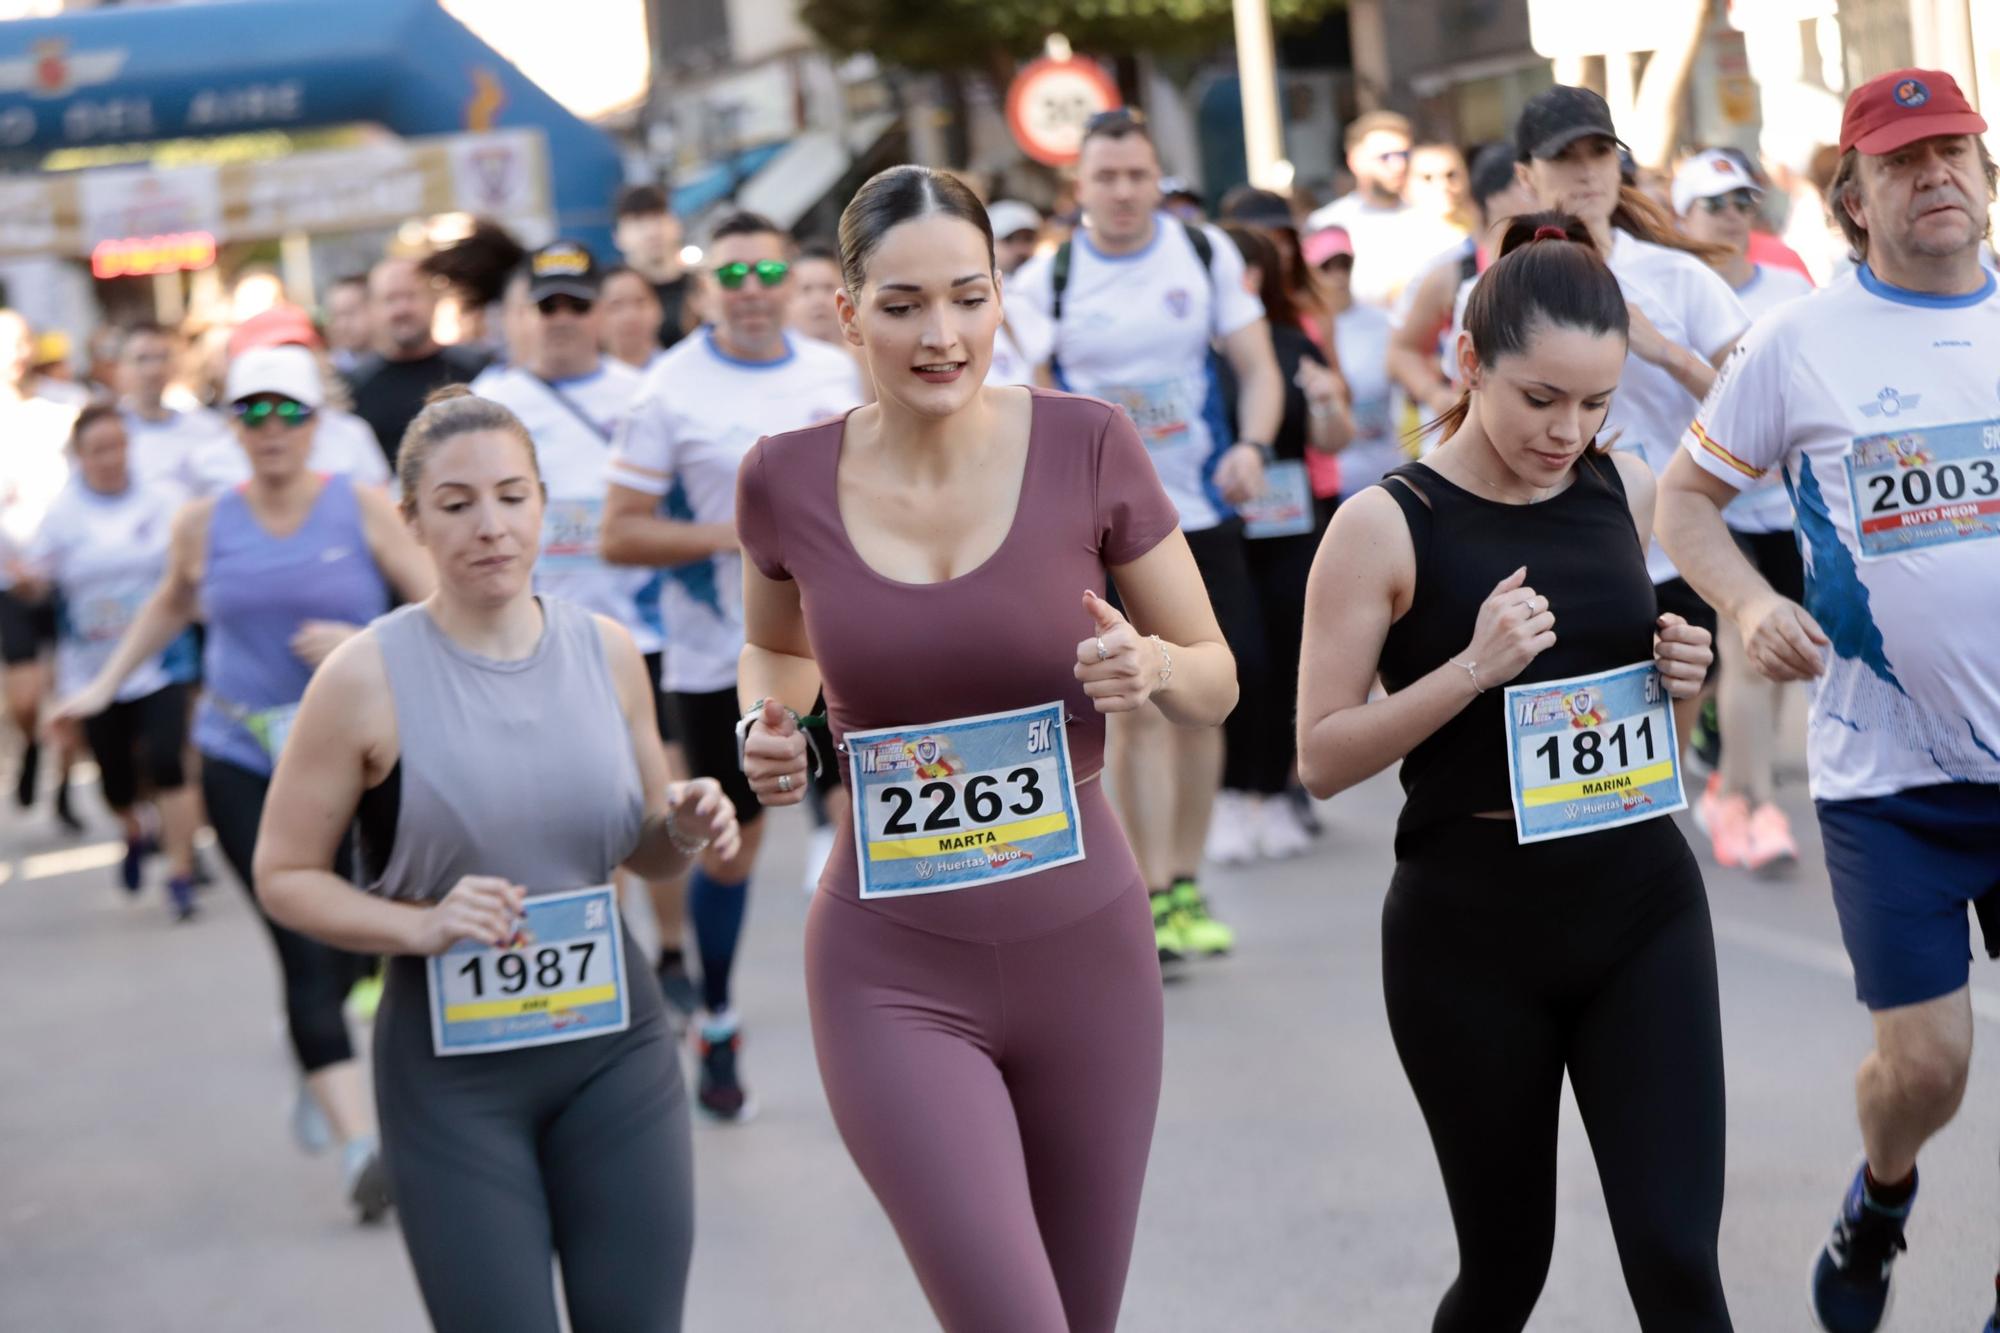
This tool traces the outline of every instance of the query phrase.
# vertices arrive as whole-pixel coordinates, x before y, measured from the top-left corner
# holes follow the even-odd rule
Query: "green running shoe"
[[[1161,962],[1178,962],[1188,954],[1188,947],[1170,891],[1155,891],[1150,894],[1158,955]]]
[[[1208,956],[1227,954],[1232,950],[1235,940],[1234,929],[1210,916],[1205,899],[1194,880],[1182,880],[1175,883],[1169,893],[1172,909],[1172,919],[1177,924],[1188,952],[1195,955]]]

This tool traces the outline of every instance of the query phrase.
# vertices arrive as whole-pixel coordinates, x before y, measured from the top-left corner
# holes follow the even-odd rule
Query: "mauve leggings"
[[[1016,942],[977,943],[930,933],[823,890],[814,898],[806,932],[806,978],[818,1062],[835,1121],[860,1171],[886,1210],[946,1333],[1107,1333],[1117,1325],[1160,1090],[1163,1018],[1160,976],[1147,893],[1135,876],[1128,890],[1077,922]]]

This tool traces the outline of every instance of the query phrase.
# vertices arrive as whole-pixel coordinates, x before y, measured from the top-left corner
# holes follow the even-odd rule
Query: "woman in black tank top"
[[[1668,811],[1682,807],[1669,702],[1698,692],[1711,653],[1708,633],[1658,611],[1645,564],[1654,482],[1643,460],[1609,453],[1596,441],[1625,360],[1628,316],[1618,285],[1575,218],[1547,213],[1517,220],[1470,300],[1458,354],[1467,395],[1442,424],[1447,438],[1421,463],[1405,466],[1340,509],[1317,556],[1308,593],[1299,713],[1301,777],[1323,798],[1399,761],[1406,794],[1383,925],[1384,985],[1393,1038],[1434,1140],[1460,1245],[1460,1271],[1438,1310],[1433,1333],[1505,1333],[1525,1327],[1546,1276],[1554,1235],[1557,1116],[1566,1073],[1591,1138],[1628,1287],[1646,1333],[1731,1328],[1715,1257],[1723,1190],[1724,1094],[1713,940],[1700,873]],[[1378,674],[1388,696],[1368,699]]]

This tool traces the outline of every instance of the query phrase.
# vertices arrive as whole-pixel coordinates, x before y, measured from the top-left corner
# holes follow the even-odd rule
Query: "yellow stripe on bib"
[[[1669,760],[1650,766],[1603,778],[1588,779],[1570,783],[1529,788],[1522,795],[1522,804],[1527,807],[1538,807],[1603,795],[1615,795],[1671,778],[1673,771],[1673,762]]]
[[[1067,814],[1059,812],[1009,824],[999,825],[967,832],[896,840],[871,841],[867,847],[870,861],[927,858],[979,850],[1064,831],[1070,826]]]
[[[616,984],[531,996],[449,1005],[443,1010],[446,1022],[460,1022],[519,1016],[525,1014],[577,1009],[592,1005],[616,1001],[618,994]]]

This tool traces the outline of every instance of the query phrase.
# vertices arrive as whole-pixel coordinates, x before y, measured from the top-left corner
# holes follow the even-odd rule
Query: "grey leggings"
[[[632,981],[632,1025],[625,1033],[541,1048],[440,1058],[432,1054],[423,959],[394,957],[375,1030],[375,1087],[386,1160],[404,1239],[432,1323],[439,1333],[558,1333],[551,1258],[560,1259],[569,1324],[574,1333],[672,1333],[680,1329],[693,1229],[690,1131],[686,1093],[658,989],[628,935],[625,973]]]
[[[845,1144],[894,1225],[941,1326],[950,1333],[1107,1333],[1115,1327],[1128,1269],[1161,1083],[1163,1009],[1159,968],[1148,898],[1126,854],[1117,859],[1130,888],[1079,921],[1019,942],[975,944],[902,924],[824,888],[814,898],[807,925],[806,979],[816,1051],[831,1109]],[[1078,877],[1107,872],[1108,855],[1048,873]],[[976,892],[1005,895],[1006,883]]]

